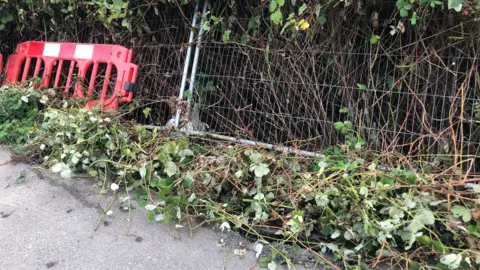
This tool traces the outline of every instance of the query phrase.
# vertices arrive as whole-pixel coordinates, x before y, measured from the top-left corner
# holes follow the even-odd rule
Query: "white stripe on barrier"
[[[74,57],[76,59],[91,59],[93,55],[94,46],[92,45],[76,45]]]
[[[53,43],[45,43],[43,53],[42,55],[46,57],[57,57],[59,56],[61,44]]]

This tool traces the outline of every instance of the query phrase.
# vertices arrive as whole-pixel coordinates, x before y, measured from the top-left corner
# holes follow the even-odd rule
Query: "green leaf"
[[[401,8],[400,11],[400,16],[403,17],[407,17],[408,15],[408,10],[404,8]]]
[[[51,171],[55,173],[57,173],[61,171],[62,171],[62,167],[63,167],[61,163],[59,163],[55,164],[55,165],[51,167]]]
[[[61,177],[66,178],[71,178],[72,176],[72,170],[71,172],[70,168],[66,167],[65,169],[64,167],[60,173]]]
[[[320,25],[323,26],[327,21],[326,17],[323,15],[322,15],[317,18],[319,19],[317,19]]]
[[[471,210],[464,207],[463,206],[455,205],[451,210],[453,214],[455,217],[459,217],[461,216],[463,221],[466,222],[468,222],[472,219]]]
[[[417,19],[417,12],[413,12],[412,16],[410,20],[410,21],[412,25],[416,25]]]
[[[453,9],[457,12],[459,12],[461,11],[463,6],[464,0],[448,0],[448,9]]]
[[[342,122],[338,122],[334,123],[334,126],[335,130],[339,131],[340,130],[343,128],[344,128],[344,123]]]
[[[268,174],[270,171],[267,164],[263,163],[262,163],[255,167],[255,176],[258,177],[262,177]]]
[[[224,43],[225,41],[225,43],[230,41],[230,38],[231,30],[227,30],[223,32],[222,39]]]
[[[276,11],[277,7],[277,1],[275,0],[271,0],[273,1],[270,1],[269,7],[269,11],[270,13],[274,13]]]
[[[143,110],[143,115],[144,113],[145,118],[148,118],[150,113],[152,109],[148,107]]]
[[[267,268],[269,263],[272,261],[272,255],[268,255],[270,256],[260,257],[258,259],[258,263],[261,268]]]
[[[381,178],[381,182],[384,184],[392,185],[395,184],[395,179],[390,177],[384,176],[382,174]]]
[[[207,21],[202,25],[202,27],[205,32],[209,32],[211,28],[210,27],[210,23],[211,22]]]
[[[422,230],[424,225],[433,225],[435,221],[435,219],[434,215],[430,210],[426,209],[422,209],[418,211],[414,217],[414,218],[410,224],[409,223],[408,229],[410,232],[415,233],[421,230]]]
[[[295,173],[298,173],[301,169],[301,167],[299,163],[294,163],[292,167],[292,171]]]
[[[174,162],[170,161],[166,164],[164,171],[169,177],[173,176],[177,174],[177,166]]]
[[[342,233],[338,230],[335,230],[333,234],[331,236],[332,239],[334,239],[338,238],[341,234]]]
[[[277,2],[279,7],[280,7],[284,6],[285,2],[285,0],[276,0],[276,2]]]
[[[130,21],[126,18],[125,17],[122,21],[121,25],[124,27],[125,27],[130,31],[132,31],[132,29]]]
[[[283,16],[281,12],[282,11],[277,10],[277,11],[271,14],[270,17],[270,18],[275,25],[279,25],[282,21],[283,20]]]
[[[260,153],[256,152],[252,152],[249,157],[250,161],[256,164],[260,163],[262,158],[262,155]]]
[[[377,35],[373,35],[375,36],[371,36],[370,39],[370,44],[373,45],[377,44],[381,37]]]
[[[418,242],[425,246],[429,246],[433,243],[432,239],[429,236],[425,235],[421,235],[423,236],[417,236],[416,238],[417,242]]]
[[[360,89],[367,89],[367,86],[364,84],[357,84],[357,87]]]
[[[299,9],[299,15],[302,15],[303,13],[307,8],[307,4],[303,3],[301,7]]]
[[[479,232],[480,226],[480,221],[475,224],[477,225],[470,225],[467,227],[469,234],[477,238],[480,238],[480,230]]]
[[[435,249],[436,250],[440,252],[446,252],[447,250],[445,246],[444,244],[443,246],[443,243],[437,240],[434,240],[433,243],[433,245]]]
[[[13,15],[7,11],[3,13],[1,19],[0,17],[0,21],[4,24],[5,24],[13,20]]]
[[[350,121],[345,121],[344,124],[345,124],[345,128],[349,130],[351,130],[353,126],[352,122]]]
[[[146,175],[146,166],[144,166],[146,165],[142,166],[139,170],[140,175],[142,179],[144,179]]]
[[[149,221],[153,221],[154,219],[154,212],[152,211],[147,211],[146,214],[147,218]]]

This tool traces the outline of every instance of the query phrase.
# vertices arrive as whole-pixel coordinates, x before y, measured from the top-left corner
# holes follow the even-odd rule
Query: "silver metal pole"
[[[196,74],[200,47],[200,42],[204,31],[203,29],[203,25],[205,20],[205,16],[209,2],[210,1],[206,0],[204,4],[202,12],[202,16],[200,24],[200,28],[198,34],[198,44],[197,42],[195,53],[194,60],[189,89],[190,93],[193,94],[194,83],[194,79]],[[177,109],[174,126],[176,128],[178,128],[180,120],[181,111],[181,107],[178,107]],[[183,86],[181,88],[179,99],[179,100],[183,99],[184,95],[184,91],[185,85],[182,77],[182,82]],[[191,46],[189,46],[189,50],[188,54],[191,54]],[[185,72],[184,71],[185,81],[186,79],[187,73]],[[185,69],[189,67],[188,65],[185,65]],[[190,42],[190,44],[193,40],[193,37]],[[189,102],[188,104],[190,103],[190,99],[189,97]],[[190,106],[190,105],[187,105],[187,107]],[[192,34],[191,32],[191,36],[192,38]],[[189,111],[187,108],[187,112]],[[197,4],[198,6],[198,1]]]
[[[192,51],[192,43],[194,39],[195,34],[194,30],[196,26],[197,21],[197,17],[199,6],[199,0],[198,0],[195,9],[192,21],[192,30],[191,28],[188,44],[187,52],[182,78],[179,94],[178,100],[182,100],[184,96],[184,92],[186,85],[188,72],[190,67],[190,62]],[[177,119],[180,113],[180,108],[177,108]],[[178,123],[176,119],[174,125],[176,128],[178,125]]]
[[[199,136],[206,136],[217,139],[241,144],[246,145],[264,148],[274,150],[280,152],[284,152],[296,154],[304,156],[322,158],[326,156],[316,152],[312,152],[291,148],[270,144],[261,142],[257,142],[250,140],[243,139],[210,133],[190,130],[184,133],[176,133],[180,136],[192,136],[190,135]],[[156,129],[161,130],[166,130],[167,128],[161,126],[157,126],[147,125],[146,128],[150,130]]]
[[[196,43],[194,58],[190,80],[189,93],[190,91],[190,97],[188,97],[187,107],[186,114],[188,116],[190,115],[192,99],[193,98],[194,90],[196,75],[198,68],[198,63],[200,54],[201,44],[202,39],[204,31],[203,27],[200,27],[197,44]],[[209,0],[205,0],[205,2],[202,13],[201,26],[203,26],[205,19],[207,8],[209,5]],[[188,119],[191,120],[193,119]]]

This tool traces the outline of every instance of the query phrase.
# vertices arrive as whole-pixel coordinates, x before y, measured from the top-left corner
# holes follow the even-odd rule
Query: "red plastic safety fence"
[[[2,73],[3,63],[3,57],[1,53],[0,55],[0,75]]]
[[[9,56],[6,67],[6,83],[17,82],[23,82],[28,79],[39,77],[43,80],[41,84],[44,87],[62,88],[74,98],[92,97],[96,94],[96,99],[88,101],[87,107],[99,106],[106,110],[117,110],[120,103],[131,102],[136,88],[136,79],[139,67],[131,62],[133,52],[125,47],[115,45],[93,44],[40,42],[25,42],[18,45],[15,54]]]

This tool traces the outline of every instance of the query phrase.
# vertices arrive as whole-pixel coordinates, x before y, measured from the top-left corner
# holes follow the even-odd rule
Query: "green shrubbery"
[[[171,138],[155,130],[149,132],[142,126],[128,122],[121,122],[115,114],[85,110],[80,102],[58,100],[53,89],[36,90],[32,87],[1,86],[0,91],[0,142],[11,144],[18,153],[38,159],[44,167],[69,178],[76,172],[88,172],[91,177],[101,180],[116,193],[119,189],[125,189],[129,195],[120,199],[131,209],[130,199],[135,198],[139,206],[145,208],[148,219],[164,223],[193,226],[194,217],[209,221],[227,222],[239,230],[246,231],[272,243],[272,255],[261,261],[261,266],[267,266],[272,258],[281,263],[289,260],[289,254],[283,247],[285,243],[311,250],[320,259],[322,253],[331,254],[338,268],[361,269],[374,268],[381,263],[391,263],[396,267],[415,269],[428,265],[443,269],[476,269],[480,262],[479,242],[480,232],[478,194],[464,189],[462,176],[430,168],[428,172],[422,169],[423,163],[398,156],[362,152],[362,145],[351,141],[351,147],[328,149],[325,158],[309,158],[285,155],[237,145],[207,141],[200,143],[203,138]],[[348,123],[335,127],[343,133],[348,133]],[[383,168],[379,163],[388,164],[392,169]]]

